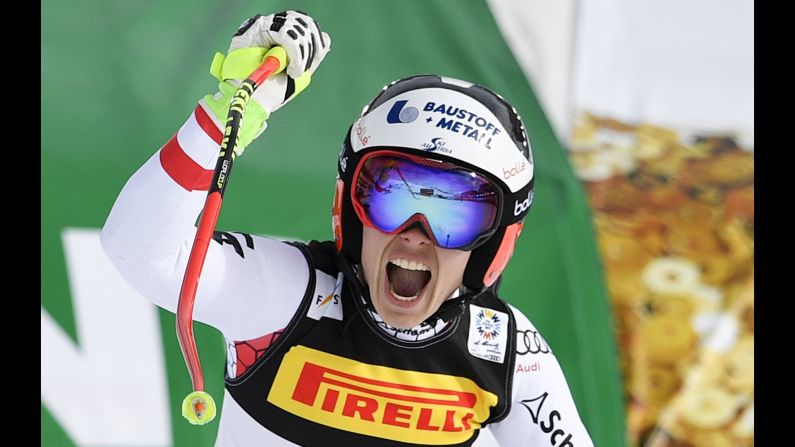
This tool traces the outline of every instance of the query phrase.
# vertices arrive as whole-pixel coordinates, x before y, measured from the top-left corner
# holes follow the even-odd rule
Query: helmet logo
[[[484,117],[460,107],[451,105],[439,104],[438,105],[434,102],[427,102],[423,109],[423,111],[442,115],[436,123],[435,127],[447,130],[464,136],[470,138],[487,149],[491,149],[492,138],[501,133],[501,129]],[[429,116],[429,123],[433,120]]]
[[[507,180],[515,175],[517,175],[527,169],[529,164],[525,161],[516,161],[513,166],[509,169],[502,168],[503,174],[503,178]]]
[[[370,137],[367,133],[367,129],[360,124],[355,128],[355,133],[361,144],[366,146],[368,144]]]
[[[452,150],[450,148],[446,147],[446,143],[442,137],[432,138],[430,143],[423,143],[422,146],[424,148],[428,151],[431,152],[437,151],[445,153],[452,153]]]
[[[527,210],[532,202],[533,194],[533,189],[528,194],[527,198],[520,203],[516,199],[515,204],[514,215],[517,216],[523,212]]]
[[[401,100],[394,103],[387,116],[387,122],[391,124],[402,123],[410,123],[416,120],[419,115],[418,109],[414,107],[405,107],[407,100]]]

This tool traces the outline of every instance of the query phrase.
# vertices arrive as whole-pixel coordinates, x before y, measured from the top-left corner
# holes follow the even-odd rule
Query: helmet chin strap
[[[420,324],[426,324],[431,326],[435,326],[438,320],[449,321],[463,314],[468,304],[491,288],[496,289],[501,281],[501,277],[491,286],[485,286],[481,289],[476,291],[468,290],[465,286],[461,285],[458,290],[461,292],[458,296],[448,299],[430,316]],[[358,265],[353,267],[342,254],[337,254],[337,264],[341,271],[344,275],[354,296],[362,299],[360,300],[354,300],[357,308],[357,315],[362,313],[368,309],[377,313],[374,306],[369,292],[369,288],[358,273],[361,271]],[[348,324],[354,319],[352,318]]]
[[[343,328],[343,334],[347,331],[353,321],[368,309],[375,311],[369,292],[369,289],[352,265],[348,261],[342,253],[337,253],[336,258],[336,262],[339,269],[343,274],[350,291],[354,298],[354,303],[357,311],[345,324]]]
[[[369,288],[360,275],[361,270],[360,265],[352,265],[343,255],[338,253],[337,256],[337,264],[340,270],[348,281],[349,285],[354,296],[361,298],[362,303],[365,307],[374,311],[375,309],[369,293]]]

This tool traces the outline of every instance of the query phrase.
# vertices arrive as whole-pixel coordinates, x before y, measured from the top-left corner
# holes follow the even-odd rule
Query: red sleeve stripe
[[[188,191],[206,191],[212,178],[213,170],[218,154],[218,148],[222,139],[222,133],[213,120],[200,104],[195,109],[193,114],[181,128],[175,136],[170,139],[160,152],[161,164],[166,172],[175,182]]]
[[[212,119],[207,113],[202,106],[197,106],[194,112],[196,120],[200,126],[209,137],[219,145],[221,144],[223,134]]]
[[[188,191],[207,191],[213,175],[213,170],[209,170],[205,169],[188,156],[180,146],[176,135],[174,135],[160,151],[160,159],[162,167],[166,172],[175,182]]]

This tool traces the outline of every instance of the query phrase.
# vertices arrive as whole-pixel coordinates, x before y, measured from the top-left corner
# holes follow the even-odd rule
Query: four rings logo
[[[536,354],[548,354],[550,351],[549,347],[537,331],[529,330],[518,330],[517,351],[517,355]]]
[[[457,444],[468,440],[489,416],[490,408],[497,404],[497,396],[481,388],[471,380],[461,377],[402,370],[359,362],[302,346],[295,346],[287,353],[283,360],[267,399],[271,403],[297,416],[328,426],[360,434],[414,444]]]

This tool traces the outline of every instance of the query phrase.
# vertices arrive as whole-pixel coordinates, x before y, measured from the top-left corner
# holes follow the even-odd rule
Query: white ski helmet
[[[362,224],[352,205],[352,179],[363,156],[375,150],[386,149],[449,163],[474,171],[488,178],[501,189],[501,198],[497,215],[498,224],[492,233],[473,249],[464,273],[463,284],[471,290],[478,291],[494,284],[508,263],[533,199],[534,189],[534,166],[530,143],[521,119],[516,110],[500,96],[485,87],[456,79],[434,75],[419,75],[391,82],[364,108],[360,117],[352,124],[343,143],[338,162],[338,174],[332,216],[332,222],[337,249],[352,265],[361,263]]]

